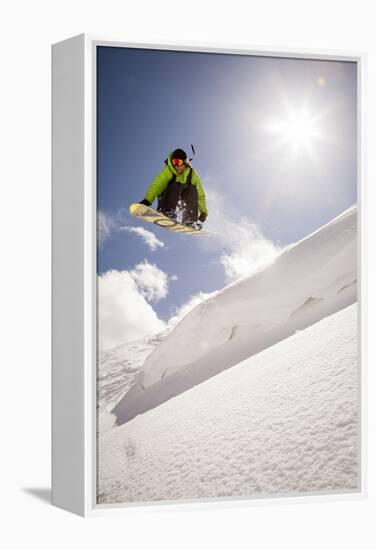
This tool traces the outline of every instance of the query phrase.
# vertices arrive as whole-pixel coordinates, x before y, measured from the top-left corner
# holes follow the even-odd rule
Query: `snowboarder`
[[[150,207],[157,196],[158,202],[157,210],[173,219],[177,219],[177,209],[182,210],[182,224],[190,226],[195,226],[198,221],[204,223],[208,214],[205,195],[200,178],[197,173],[192,167],[186,153],[181,149],[175,149],[168,157],[165,161],[166,166],[150,185],[143,199],[140,203]]]

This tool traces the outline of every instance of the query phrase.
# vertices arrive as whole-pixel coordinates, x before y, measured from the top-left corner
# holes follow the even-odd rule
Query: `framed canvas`
[[[273,502],[361,497],[365,491],[363,422],[364,414],[362,348],[362,279],[363,121],[364,54],[240,49],[222,45],[133,44],[81,35],[52,46],[53,307],[53,411],[52,480],[54,505],[84,516],[137,506],[217,506],[255,503],[273,498]]]

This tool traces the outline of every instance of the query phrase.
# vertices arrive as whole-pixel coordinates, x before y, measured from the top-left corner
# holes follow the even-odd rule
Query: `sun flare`
[[[285,144],[289,145],[294,153],[295,153],[304,148],[310,150],[312,147],[315,140],[321,137],[321,133],[317,123],[318,117],[315,117],[306,110],[294,112],[290,111],[286,118],[272,122],[267,129],[279,137],[281,144]]]

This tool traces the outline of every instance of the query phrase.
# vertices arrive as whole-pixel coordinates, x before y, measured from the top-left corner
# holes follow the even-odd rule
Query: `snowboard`
[[[201,229],[188,226],[181,223],[171,218],[170,218],[148,206],[138,203],[133,203],[128,207],[131,214],[138,218],[177,233],[197,235],[207,234],[207,232]]]

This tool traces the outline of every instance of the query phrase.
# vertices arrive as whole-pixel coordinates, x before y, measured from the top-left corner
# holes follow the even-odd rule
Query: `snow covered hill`
[[[142,368],[146,358],[153,350],[167,335],[171,330],[169,326],[166,330],[156,335],[121,345],[110,350],[99,353],[98,360],[99,369],[97,378],[98,396],[98,410],[103,411],[110,410],[119,400],[122,396],[128,392],[133,385],[142,379]]]
[[[357,208],[353,207],[322,228],[298,243],[284,250],[271,265],[257,274],[241,280],[225,288],[215,296],[203,302],[193,309],[149,356],[145,361],[143,386],[148,387],[178,371],[194,369],[202,371],[209,369],[210,376],[225,369],[308,326],[354,302],[357,295]]]
[[[98,502],[103,503],[187,499],[202,497],[236,497],[302,493],[356,491],[358,486],[358,475],[357,308],[355,304],[338,312],[166,402],[118,427],[111,427],[111,415],[103,415],[110,421],[98,440]]]
[[[153,340],[154,346],[140,342],[136,345],[149,350],[141,356],[145,363],[130,384],[127,377],[128,391],[112,410],[119,423],[125,422],[206,380],[228,368],[355,302],[357,297],[357,208],[353,207],[313,234],[282,252],[275,261],[261,272],[228,286],[194,308],[171,330],[166,331]],[[127,362],[141,362],[130,354]]]
[[[357,213],[355,206],[305,239],[285,250],[264,270],[227,287],[195,307],[177,325],[173,324],[159,335],[121,346],[101,355],[99,361],[98,501],[102,503],[186,499],[201,497],[257,496],[308,492],[357,491],[359,482],[358,402],[357,257],[356,243]]]

